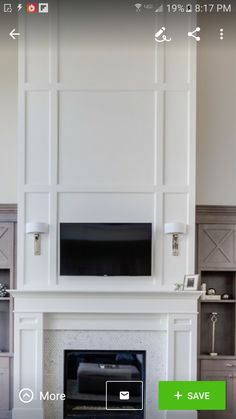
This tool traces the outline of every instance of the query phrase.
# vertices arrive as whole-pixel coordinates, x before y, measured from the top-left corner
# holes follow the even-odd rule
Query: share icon
[[[188,32],[188,36],[191,37],[195,38],[197,40],[195,41],[200,41],[200,36],[196,36],[198,35],[196,34],[200,32],[200,27],[196,27],[196,29],[194,31],[190,32]]]

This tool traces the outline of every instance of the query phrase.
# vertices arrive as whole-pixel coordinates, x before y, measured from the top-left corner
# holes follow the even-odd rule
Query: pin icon
[[[19,393],[19,399],[22,403],[27,404],[31,402],[32,402],[33,398],[34,398],[34,394],[32,390],[28,388],[23,388]]]

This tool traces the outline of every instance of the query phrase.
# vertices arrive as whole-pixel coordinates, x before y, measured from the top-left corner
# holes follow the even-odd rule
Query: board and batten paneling
[[[195,177],[195,104],[196,48],[195,41],[187,37],[187,33],[194,25],[194,17],[183,15],[176,18],[163,14],[147,13],[136,13],[132,2],[116,2],[116,13],[109,2],[87,2],[68,0],[66,4],[60,1],[54,3],[54,10],[43,21],[40,15],[21,17],[22,34],[19,43],[19,208],[18,287],[31,289],[51,287],[85,289],[133,289],[134,285],[136,290],[161,289],[173,289],[173,283],[182,281],[184,274],[194,272]],[[74,221],[153,222],[153,274],[151,278],[91,278],[67,278],[59,276],[59,260],[58,226],[61,221]],[[163,234],[164,222],[181,221],[188,225],[187,235],[181,238],[181,250],[179,258],[171,256],[171,238]],[[29,221],[44,221],[50,223],[49,234],[42,237],[42,256],[33,256],[33,238],[25,235],[25,223]],[[159,44],[154,39],[155,31],[164,25],[173,41]]]

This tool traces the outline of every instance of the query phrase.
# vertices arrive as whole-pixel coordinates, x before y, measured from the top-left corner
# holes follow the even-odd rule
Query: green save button
[[[158,400],[159,410],[226,410],[226,385],[225,381],[163,381],[159,383],[159,393]]]

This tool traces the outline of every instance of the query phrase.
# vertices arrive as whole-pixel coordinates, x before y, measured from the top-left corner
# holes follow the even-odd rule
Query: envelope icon
[[[120,391],[119,396],[120,400],[129,400],[130,397],[130,393],[127,391]]]

